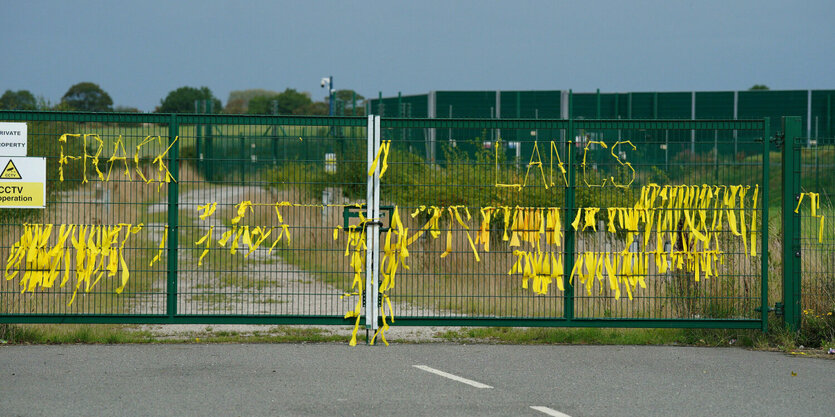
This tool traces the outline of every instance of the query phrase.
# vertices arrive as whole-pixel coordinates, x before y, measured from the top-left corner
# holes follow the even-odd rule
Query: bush
[[[835,304],[829,310],[820,312],[809,309],[803,311],[802,322],[801,328],[798,337],[798,344],[808,347],[821,347],[825,345],[831,345],[835,344]]]

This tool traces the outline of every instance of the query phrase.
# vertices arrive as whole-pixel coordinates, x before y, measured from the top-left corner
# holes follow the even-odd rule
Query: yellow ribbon
[[[202,211],[203,213],[199,214],[200,220],[205,220],[214,213],[217,207],[217,202],[213,202],[213,203],[200,206],[197,209],[198,212]]]
[[[382,178],[388,167],[387,161],[390,149],[391,144],[391,140],[382,142],[372,163],[368,172],[368,177],[373,176],[376,169],[381,156],[381,154],[383,158],[379,178]]]

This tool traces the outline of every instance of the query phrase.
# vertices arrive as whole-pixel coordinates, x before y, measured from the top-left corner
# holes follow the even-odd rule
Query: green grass
[[[591,344],[614,345],[662,345],[678,343],[682,343],[682,331],[677,329],[612,329],[590,328],[575,329],[557,328],[528,328],[486,327],[484,328],[464,328],[460,330],[451,330],[439,333],[439,337],[445,340],[457,342],[474,341],[492,343],[525,344]]]
[[[466,328],[439,332],[435,335],[438,340],[456,343],[515,344],[520,345],[672,345],[714,347],[741,347],[751,349],[795,353],[800,350],[796,333],[792,333],[774,324],[768,334],[755,330],[648,329],[576,328]],[[202,331],[172,336],[160,336],[132,325],[74,324],[32,324],[28,325],[0,325],[0,344],[110,344],[145,343],[346,343],[348,338],[344,335],[331,333],[325,329],[310,327],[276,326],[264,331],[245,333],[234,331],[214,331],[211,326]],[[392,340],[399,343],[415,343],[415,340]],[[835,346],[835,341],[829,341],[822,349]],[[820,353],[816,350],[803,349],[813,354]]]
[[[348,339],[342,335],[329,334],[326,330],[318,328],[305,328],[286,326],[279,326],[269,330],[268,332],[255,332],[248,335],[244,335],[234,332],[220,332],[212,333],[200,338],[200,342],[215,343],[229,343],[233,342],[256,343],[317,343],[340,342],[345,343]]]
[[[136,326],[92,324],[35,324],[31,325],[0,325],[0,344],[111,344],[142,343],[310,343],[347,342],[345,335],[332,335],[324,329],[283,326],[276,326],[265,332],[257,332],[247,334],[231,331],[212,332],[209,328],[204,332],[171,337],[158,336],[149,331],[137,330]]]
[[[150,332],[133,330],[121,325],[109,325],[99,324],[95,325],[83,324],[38,324],[36,325],[0,325],[0,341],[11,344],[72,344],[76,343],[93,344],[149,343],[155,341],[154,337]]]
[[[798,342],[799,334],[793,333],[778,325],[772,325],[767,334],[757,330],[703,329],[623,329],[601,328],[499,328],[495,327],[477,328],[465,328],[440,332],[436,336],[449,342],[516,344],[530,345],[549,344],[592,345],[677,345],[711,347],[740,347],[761,350],[777,350],[787,352],[795,351],[800,346]]]

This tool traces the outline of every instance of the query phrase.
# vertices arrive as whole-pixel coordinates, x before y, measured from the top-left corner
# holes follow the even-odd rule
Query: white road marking
[[[543,413],[550,416],[557,417],[571,417],[566,414],[560,412],[547,407],[541,406],[530,406],[530,408]]]
[[[424,365],[413,365],[413,367],[451,379],[455,381],[467,384],[477,388],[484,388],[491,389],[494,387],[461,377],[438,370]]]

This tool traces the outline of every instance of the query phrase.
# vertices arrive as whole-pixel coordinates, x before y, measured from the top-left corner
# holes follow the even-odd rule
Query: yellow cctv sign
[[[33,157],[0,157],[0,166],[2,170],[0,174],[0,208],[45,208],[46,200],[46,159]]]

